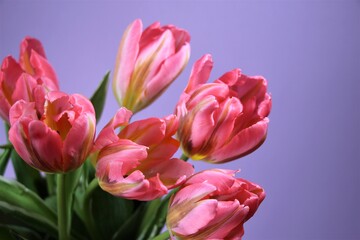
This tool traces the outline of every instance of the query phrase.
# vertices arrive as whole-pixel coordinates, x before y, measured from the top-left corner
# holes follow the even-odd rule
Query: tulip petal
[[[9,117],[9,111],[11,106],[7,100],[1,93],[0,91],[0,117],[6,121],[8,123],[10,122]]]
[[[21,67],[16,61],[13,57],[9,56],[3,60],[1,67],[1,76],[0,80],[1,86],[0,84],[1,91],[4,96],[11,105],[15,102],[12,102],[12,95],[16,87],[16,83],[19,78],[23,72],[22,68]]]
[[[136,121],[130,124],[122,130],[118,136],[124,139],[130,139],[138,144],[147,146],[154,145],[160,143],[163,139],[165,135],[166,127],[164,120],[157,118],[150,118],[142,120]]]
[[[193,166],[190,164],[179,159],[174,158],[174,159],[167,160],[155,165],[155,164],[150,168],[148,170],[145,174],[148,178],[158,175],[162,183],[170,189],[176,187],[180,184],[185,181],[187,177],[189,177],[193,174],[194,170]]]
[[[21,158],[28,164],[32,166],[34,166],[33,161],[34,158],[29,141],[27,126],[30,120],[31,119],[23,119],[22,121],[18,121],[14,122],[9,130],[9,141],[13,144],[14,148]]]
[[[265,94],[264,100],[259,104],[257,114],[262,118],[263,118],[267,117],[270,113],[270,112],[272,105],[271,96],[269,94]]]
[[[223,75],[217,80],[214,82],[221,82],[226,84],[230,86],[233,86],[239,79],[241,75],[241,70],[239,69],[235,69],[233,70],[228,72]]]
[[[23,100],[19,100],[11,107],[9,115],[10,120],[10,124],[12,125],[19,120],[23,118],[25,118],[31,120],[37,120],[37,116],[35,108],[35,103],[31,102],[27,102]]]
[[[198,60],[195,63],[192,69],[187,87],[185,88],[184,92],[189,93],[199,85],[202,84],[206,83],[210,75],[211,71],[213,67],[213,62],[212,58],[210,54],[206,54]]]
[[[209,142],[208,144],[212,145],[216,149],[220,148],[230,137],[234,130],[234,125],[236,120],[238,116],[240,116],[242,110],[242,106],[238,98],[230,98],[223,102],[221,107],[217,110],[216,110],[214,115],[215,123],[214,132],[212,136],[209,136]]]
[[[95,133],[95,120],[92,115],[82,114],[76,119],[66,137],[64,141],[63,150],[63,155],[65,166],[66,171],[77,168],[85,161],[86,157],[91,149]]]
[[[151,81],[148,82],[145,88],[144,95],[144,99],[145,105],[149,105],[153,101],[162,93],[183,70],[187,64],[190,56],[190,44],[185,44],[180,50],[173,55],[168,57],[160,66],[158,71]]]
[[[177,27],[173,25],[167,25],[162,28],[167,29],[169,29],[172,33],[173,34],[176,41],[175,46],[176,52],[187,43],[189,43],[191,39],[190,34],[185,30]]]
[[[35,167],[43,171],[59,172],[59,170],[65,172],[66,168],[65,162],[62,161],[62,151],[61,153],[62,146],[62,142],[61,138],[57,132],[51,129],[42,122],[40,121],[33,121],[28,124],[29,132],[29,136],[34,153],[37,157],[39,165],[35,164],[34,163]]]
[[[214,199],[207,199],[209,200],[204,200],[196,204],[194,208],[190,211],[181,219],[177,223],[177,225],[172,227],[172,231],[176,233],[181,236],[182,235],[190,235],[195,233],[204,228],[214,219],[216,215],[217,206],[218,202]]]
[[[16,86],[14,90],[12,98],[13,98],[13,102],[15,102],[19,100],[24,100],[29,102],[33,102],[34,100],[34,95],[33,91],[38,85],[36,79],[35,79],[30,75],[26,73],[23,73],[19,78],[16,83]]]
[[[196,112],[192,120],[191,135],[191,142],[193,151],[201,155],[206,152],[212,149],[201,149],[201,148],[211,135],[214,129],[215,124],[213,115],[215,110],[219,107],[215,97],[209,96],[202,100],[204,101],[199,102],[198,106],[198,110],[193,112]],[[207,146],[210,147],[212,146]]]
[[[236,180],[235,180],[234,176],[236,172],[237,171],[218,169],[213,169],[209,170],[206,170],[201,172],[201,174],[196,174],[187,180],[187,184],[192,184],[204,182],[216,187],[216,192],[215,190],[213,194],[217,194],[221,193],[222,194],[230,192]]]
[[[151,43],[154,39],[158,38],[165,30],[166,29],[161,28],[161,26],[160,22],[157,21],[145,28],[141,36],[141,38],[139,44],[140,48],[142,48],[146,47],[146,45]]]
[[[200,102],[205,98],[209,96],[214,96],[217,101],[220,102],[226,100],[229,94],[229,88],[228,86],[224,84],[208,83],[209,84],[204,84],[195,89],[191,94],[190,97],[187,101],[186,106],[189,110],[190,109],[196,108],[199,103]]]
[[[129,25],[124,34],[121,41],[118,52],[114,71],[113,84],[113,90],[116,98],[119,103],[122,103],[122,99],[126,94],[126,92],[130,83],[131,76],[135,65],[136,59],[138,55],[139,49],[139,42],[141,37],[142,27],[142,23],[140,19],[136,19],[133,23]]]
[[[30,60],[32,66],[35,72],[35,76],[42,78],[47,89],[51,90],[52,91],[57,91],[59,90],[59,86],[57,78],[55,71],[46,58],[45,58],[38,53],[33,50],[32,49]]]
[[[204,232],[197,233],[197,237],[201,236],[207,239],[230,239],[228,237],[229,233],[236,232],[240,231],[238,229],[242,227],[244,220],[248,213],[249,208],[239,204],[237,200],[233,201],[222,201],[218,202],[218,204],[216,216],[212,222],[210,222]]]
[[[114,131],[118,128],[122,126],[126,126],[130,120],[130,119],[132,115],[131,111],[127,110],[126,108],[122,107],[117,111],[115,115],[103,129],[102,129],[97,138],[94,145],[94,150],[97,151],[106,146],[117,141],[119,139],[118,134]]]
[[[169,137],[173,136],[176,132],[178,128],[179,124],[178,118],[174,114],[170,114],[172,115],[169,115],[162,119],[165,121],[166,125],[166,129],[165,136],[166,138]]]
[[[145,146],[139,145],[129,140],[121,139],[120,140],[105,147],[101,150],[98,156],[97,168],[97,172],[101,175],[103,175],[101,171],[105,171],[107,165],[112,162],[122,162],[122,166],[121,173],[123,176],[127,175],[139,165],[141,160],[146,159],[147,155],[146,148]]]
[[[28,73],[32,75],[34,74],[34,70],[30,61],[31,56],[33,51],[35,52],[44,58],[46,58],[44,49],[40,41],[37,39],[31,37],[27,37],[21,42],[20,49],[20,55],[19,60],[20,64],[24,70]]]
[[[234,159],[239,158],[248,154],[255,150],[264,142],[266,135],[269,121],[268,118],[264,118],[264,119],[243,130],[236,135],[225,145],[221,148],[213,152],[210,157],[211,161],[215,163],[219,161],[224,162],[230,161]]]
[[[180,143],[176,139],[170,138],[165,138],[164,140],[155,145],[148,149],[148,153],[149,155],[148,157],[151,163],[151,165],[154,165],[156,161],[157,162],[164,161],[164,159],[170,159],[177,151],[179,147]]]
[[[199,183],[187,184],[187,183],[183,186],[182,187],[177,194],[175,194],[172,200],[171,204],[171,208],[175,208],[177,205],[183,207],[190,203],[196,202],[198,201],[217,190],[215,186],[212,185],[205,182],[201,182]]]

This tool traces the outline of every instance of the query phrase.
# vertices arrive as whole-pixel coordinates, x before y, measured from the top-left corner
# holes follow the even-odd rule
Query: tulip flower
[[[188,179],[175,194],[170,201],[167,218],[167,226],[172,236],[175,236],[181,239],[201,240],[206,239],[241,239],[244,233],[243,224],[253,216],[258,207],[265,197],[265,192],[260,186],[243,179],[234,177],[235,172],[230,170],[212,169],[197,173]]]
[[[160,26],[160,22],[155,22],[142,32],[142,21],[139,18],[129,25],[122,38],[118,52],[113,79],[113,90],[119,104],[135,113],[146,107],[156,99],[172,82],[182,71],[186,65],[188,61],[190,53],[190,44],[189,46],[190,37],[187,32],[172,25]]]
[[[209,77],[213,64],[212,60],[210,55],[205,55],[194,64],[189,82],[177,105],[176,112],[180,123],[178,131],[178,137],[185,154],[195,160],[202,160],[214,163],[221,163],[233,160],[246,155],[258,148],[265,140],[269,121],[268,117],[271,107],[271,98],[267,91],[267,81],[262,77],[252,77],[242,74],[238,68],[226,73],[218,79],[212,83],[206,83]]]
[[[132,113],[125,108],[120,108],[116,115],[104,128],[100,133],[95,142],[93,154],[96,164],[96,175],[99,180],[99,184],[103,190],[120,197],[144,201],[149,201],[162,196],[167,193],[169,189],[175,188],[185,181],[193,172],[193,167],[188,163],[176,158],[171,158],[179,146],[179,142],[172,137],[176,133],[177,127],[177,118],[173,115],[163,118],[151,118],[134,122],[128,125]],[[119,133],[115,132],[117,128],[123,128]]]
[[[26,163],[35,168],[45,172],[54,173],[63,173],[68,172],[77,168],[83,163],[92,147],[95,133],[95,111],[90,101],[84,97],[78,94],[68,95],[64,93],[54,91],[48,93],[45,97],[45,101],[42,112],[39,112],[35,102],[27,102],[23,100],[18,101],[10,108],[10,119],[11,127],[9,131],[9,139],[17,152]]]
[[[26,101],[35,102],[35,98],[43,97],[47,91],[59,90],[58,81],[55,72],[47,60],[41,42],[35,38],[27,37],[22,42],[20,46],[20,57],[18,63],[12,56],[7,56],[2,63],[0,73],[0,117],[9,123],[9,111],[11,106],[17,101],[22,99]]]

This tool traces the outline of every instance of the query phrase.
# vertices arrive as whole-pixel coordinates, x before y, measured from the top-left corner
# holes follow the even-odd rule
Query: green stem
[[[55,191],[55,185],[56,187],[55,181],[55,177],[57,177],[53,174],[46,174],[46,178],[47,188],[49,196],[56,194]]]
[[[183,153],[182,154],[180,158],[181,159],[185,161],[186,161],[190,158],[188,156]]]
[[[169,239],[170,235],[168,231],[166,231],[162,233],[153,238],[152,240],[164,240]]]
[[[91,197],[93,193],[97,188],[99,186],[97,178],[94,178],[90,183],[87,188],[85,193],[83,207],[83,211],[84,221],[87,229],[94,240],[101,239],[101,237],[97,229],[92,213],[92,206]]]
[[[58,232],[59,240],[66,240],[70,239],[70,225],[68,221],[70,211],[68,211],[68,204],[69,204],[66,200],[66,188],[65,179],[66,175],[64,174],[58,174],[57,177],[57,200],[58,220]]]

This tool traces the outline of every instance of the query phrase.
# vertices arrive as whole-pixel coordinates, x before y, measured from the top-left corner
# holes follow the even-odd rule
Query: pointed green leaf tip
[[[99,121],[102,114],[105,103],[106,96],[107,92],[108,83],[110,72],[109,70],[104,77],[102,81],[94,93],[90,100],[91,100],[92,103],[94,107],[96,116],[96,120],[97,122]]]

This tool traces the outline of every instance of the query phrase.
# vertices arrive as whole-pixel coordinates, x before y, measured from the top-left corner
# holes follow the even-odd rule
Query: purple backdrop
[[[177,80],[159,100],[144,111],[136,115],[135,119],[153,116],[164,116],[172,112],[179,95],[186,84],[192,64],[203,54],[212,53],[215,62],[212,79],[233,68],[240,67],[244,73],[251,75],[263,75],[269,80],[269,89],[273,97],[273,109],[270,117],[271,122],[267,141],[259,150],[249,156],[225,165],[212,165],[194,162],[197,170],[215,167],[243,169],[239,175],[263,186],[267,192],[267,197],[256,215],[245,226],[245,239],[360,239],[360,173],[360,107],[360,1],[275,1],[271,2],[199,1],[190,2],[164,1],[125,1],[121,2],[107,1],[47,2],[43,1],[19,2],[0,0],[0,59],[9,54],[18,57],[20,41],[27,35],[37,37],[43,42],[48,58],[58,73],[62,90],[69,93],[80,93],[90,97],[105,72],[113,68],[119,41],[126,26],[136,18],[141,18],[146,26],[157,20],[164,24],[171,23],[188,30],[192,37],[191,45],[192,51],[189,65]],[[98,127],[103,126],[116,111],[117,105],[110,89],[104,115]],[[0,128],[1,143],[4,143],[4,128]],[[10,170],[6,176],[13,176]]]

